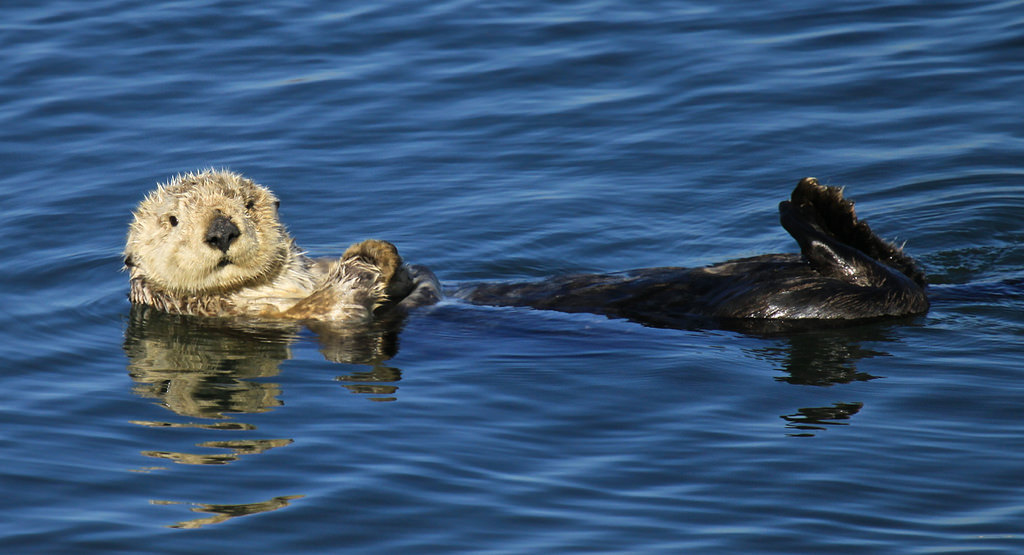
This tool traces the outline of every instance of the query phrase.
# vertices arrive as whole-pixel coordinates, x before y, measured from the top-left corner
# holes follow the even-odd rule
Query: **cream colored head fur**
[[[124,253],[126,266],[133,278],[144,278],[151,286],[175,295],[197,296],[222,294],[272,281],[281,270],[295,246],[277,216],[278,200],[269,190],[240,175],[225,171],[206,170],[177,176],[148,195],[135,210]],[[211,225],[219,216],[230,229],[232,237],[222,239],[219,245],[210,236]]]

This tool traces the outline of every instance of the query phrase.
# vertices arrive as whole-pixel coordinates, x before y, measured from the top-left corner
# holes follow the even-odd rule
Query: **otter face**
[[[221,293],[271,280],[287,257],[292,242],[277,216],[278,201],[269,190],[240,175],[225,171],[208,171],[180,175],[148,195],[135,210],[124,253],[125,263],[133,278],[139,277],[166,291],[190,295]]]

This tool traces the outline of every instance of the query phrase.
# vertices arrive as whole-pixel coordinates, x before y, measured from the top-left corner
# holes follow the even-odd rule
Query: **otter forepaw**
[[[351,245],[342,256],[342,260],[360,259],[369,264],[379,269],[383,281],[390,282],[404,262],[397,249],[392,243],[382,240],[370,239]]]

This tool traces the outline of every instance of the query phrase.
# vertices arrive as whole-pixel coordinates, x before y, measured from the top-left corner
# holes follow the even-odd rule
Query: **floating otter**
[[[590,312],[662,327],[692,327],[713,320],[713,325],[750,329],[779,328],[781,323],[833,323],[925,313],[929,307],[924,274],[913,259],[901,249],[875,235],[866,223],[857,220],[852,201],[844,199],[840,188],[821,185],[815,178],[805,178],[798,183],[790,199],[779,204],[781,223],[800,245],[801,254],[772,254],[740,259],[696,269],[670,267],[643,269],[611,274],[567,275],[537,282],[482,284],[459,289],[454,295],[479,305],[522,306],[566,312]]]
[[[240,175],[225,171],[208,170],[178,176],[149,194],[136,209],[124,252],[124,263],[130,274],[130,301],[177,314],[208,316],[241,316],[295,320],[317,320],[333,322],[362,322],[438,301],[441,289],[434,275],[424,267],[404,264],[394,245],[385,241],[369,240],[350,246],[339,259],[310,259],[301,252],[277,217],[278,200],[269,190]]]

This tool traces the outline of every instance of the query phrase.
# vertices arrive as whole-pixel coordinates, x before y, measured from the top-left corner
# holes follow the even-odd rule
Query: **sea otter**
[[[124,250],[124,264],[130,275],[130,301],[172,313],[203,316],[241,316],[299,321],[364,322],[439,300],[441,288],[435,276],[425,267],[405,264],[393,244],[371,239],[350,246],[339,259],[310,259],[299,249],[278,218],[279,200],[266,188],[238,174],[226,171],[207,170],[177,176],[150,193],[135,210]]]
[[[611,274],[569,275],[530,283],[494,283],[465,286],[454,292],[456,296],[476,304],[529,307],[567,312],[590,312],[662,327],[698,327],[710,321],[714,326],[764,329],[788,322],[816,325],[926,313],[929,307],[925,276],[915,261],[898,247],[876,236],[865,222],[858,221],[852,201],[844,199],[841,188],[821,185],[817,179],[808,177],[798,182],[789,200],[779,203],[781,224],[800,245],[801,254],[770,254],[729,261],[698,269],[672,267],[643,269]]]

